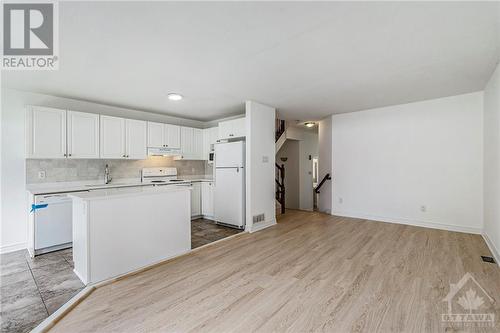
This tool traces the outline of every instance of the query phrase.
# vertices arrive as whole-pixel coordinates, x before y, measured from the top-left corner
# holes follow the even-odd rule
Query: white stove
[[[160,167],[158,168],[142,168],[141,181],[142,183],[161,184],[173,184],[183,182],[188,182],[177,178],[177,169],[172,167]]]

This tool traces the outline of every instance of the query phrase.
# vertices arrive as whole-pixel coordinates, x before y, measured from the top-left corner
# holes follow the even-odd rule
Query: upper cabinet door
[[[126,158],[133,159],[147,159],[147,122],[139,120],[126,119]]]
[[[203,131],[202,129],[194,128],[193,131],[193,159],[203,159]]]
[[[101,115],[100,118],[100,158],[126,158],[125,145],[125,119],[121,118]]]
[[[232,120],[224,121],[219,123],[219,139],[228,139],[240,137],[244,137],[245,135],[246,122],[246,118],[240,118]]]
[[[221,139],[226,139],[230,138],[230,135],[232,131],[232,128],[231,121],[222,121],[224,122],[220,122],[218,128],[218,134],[219,134],[218,138]]]
[[[163,123],[149,122],[147,124],[147,131],[148,135],[147,146],[150,147],[164,147],[165,143],[165,132],[164,127],[165,125]]]
[[[191,158],[193,153],[193,130],[195,129],[188,127],[181,127],[181,146],[182,158]]]
[[[99,115],[95,114],[72,111],[67,111],[67,142],[68,148],[67,155],[71,158],[99,158]]]
[[[216,143],[218,139],[218,131],[219,131],[218,127],[211,127],[213,128],[209,128],[209,130],[210,136],[209,134],[210,140],[209,138],[210,145],[212,145]],[[213,147],[210,148],[213,149]]]
[[[204,160],[208,160],[210,149],[211,141],[210,132],[210,128],[205,128],[207,129],[203,129],[203,154],[202,159]]]
[[[244,118],[240,118],[232,120],[232,133],[234,137],[245,137],[246,133],[246,118],[242,117]]]
[[[27,157],[30,158],[65,158],[67,154],[66,151],[66,110],[45,107],[31,106],[27,109]]]
[[[181,127],[176,125],[166,124],[164,125],[165,131],[165,143],[166,147],[171,148],[181,148]]]

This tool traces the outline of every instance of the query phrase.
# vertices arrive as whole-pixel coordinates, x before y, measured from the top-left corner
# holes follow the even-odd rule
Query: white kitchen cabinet
[[[219,140],[231,139],[232,138],[244,137],[246,132],[245,127],[246,129],[246,118],[240,118],[236,119],[226,121],[219,122],[218,130],[219,136]]]
[[[194,128],[193,131],[193,156],[197,159],[203,159],[203,131],[202,129]]]
[[[147,124],[148,130],[148,138],[147,145],[148,147],[152,147],[159,148],[164,147],[165,141],[165,130],[164,128],[165,124],[161,123],[152,122],[148,122]]]
[[[192,183],[191,198],[191,217],[198,217],[202,214],[201,209],[201,184],[198,182],[194,182],[196,183]]]
[[[27,158],[65,158],[67,154],[66,129],[66,110],[45,107],[33,106],[27,107],[27,117],[26,121],[27,127],[26,131],[27,135],[26,142]]]
[[[211,182],[202,182],[201,185],[201,207],[202,213],[201,213],[204,217],[209,219],[213,218],[214,214],[213,190],[213,183]]]
[[[125,152],[126,158],[133,159],[147,159],[147,122],[139,120],[126,119],[125,122],[125,143],[126,148]]]
[[[100,158],[126,158],[125,145],[125,119],[121,118],[101,115],[100,118]]]
[[[203,154],[202,159],[204,160],[208,160],[209,158],[209,154],[213,149],[213,145],[217,142],[218,138],[218,127],[211,127],[213,128],[208,128],[203,130]]]
[[[162,148],[166,147],[171,148],[181,148],[181,130],[180,126],[175,125],[152,122],[148,122],[148,141],[147,146],[150,147]]]
[[[73,111],[67,111],[67,154],[68,158],[99,158],[99,114],[86,113]]]
[[[164,124],[165,138],[165,143],[166,147],[171,148],[181,148],[180,126],[168,124]]]
[[[230,133],[234,135],[234,137],[245,137],[246,133],[246,118],[242,117],[244,118],[240,118],[232,120],[232,133]]]
[[[139,120],[134,120],[108,116],[100,116],[100,154],[101,158],[110,158],[145,159],[147,156],[147,122]]]
[[[195,128],[185,127],[181,127],[180,131],[181,133],[181,156],[176,159],[195,160],[199,160],[203,159],[203,130]]]
[[[232,131],[232,125],[230,121],[222,121],[224,122],[219,122],[218,127],[218,139],[220,139],[221,140],[230,138],[230,135]]]
[[[181,150],[182,158],[189,158],[193,151],[193,128],[187,127],[181,127]]]

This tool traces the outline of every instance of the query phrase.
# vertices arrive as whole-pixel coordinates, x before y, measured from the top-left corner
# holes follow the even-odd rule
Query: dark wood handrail
[[[276,200],[280,201],[282,215],[283,214],[285,213],[285,186],[284,182],[285,174],[285,167],[283,163],[281,166],[277,163],[275,163],[275,165],[278,171],[278,178],[275,178],[276,186],[277,186],[276,191]]]
[[[319,191],[322,186],[326,180],[331,180],[330,174],[329,173],[325,175],[322,180],[316,188],[314,189],[315,193],[320,193],[320,191]]]

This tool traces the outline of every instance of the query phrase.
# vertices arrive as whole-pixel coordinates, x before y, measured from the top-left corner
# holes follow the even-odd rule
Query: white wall
[[[246,210],[246,229],[251,232],[276,223],[275,214],[275,134],[275,109],[252,101],[247,101],[246,104]],[[258,226],[253,226],[253,216],[264,213],[265,215],[265,222],[260,222]]]
[[[335,175],[332,171],[332,117],[330,116],[319,122],[318,135],[319,150],[318,169],[318,183],[322,180],[325,175],[329,173],[334,179]],[[318,209],[320,212],[331,213],[332,209],[332,181],[326,181],[321,188],[318,197]]]
[[[483,92],[462,95],[332,116],[333,191],[332,202],[334,215],[350,216],[382,221],[402,223],[478,233],[483,229],[483,111]],[[426,212],[421,211],[421,206],[426,206]]]
[[[26,175],[25,170],[25,104],[40,105],[86,112],[97,113],[130,118],[172,123],[182,125],[203,128],[204,122],[190,120],[133,110],[114,107],[88,102],[40,94],[24,92],[8,89],[2,89],[1,114],[1,191],[1,223],[0,252],[5,252],[25,248],[27,233],[27,212],[25,186]]]
[[[498,65],[485,89],[484,96],[484,234],[490,248],[496,257],[498,263],[500,263],[500,65]]]

